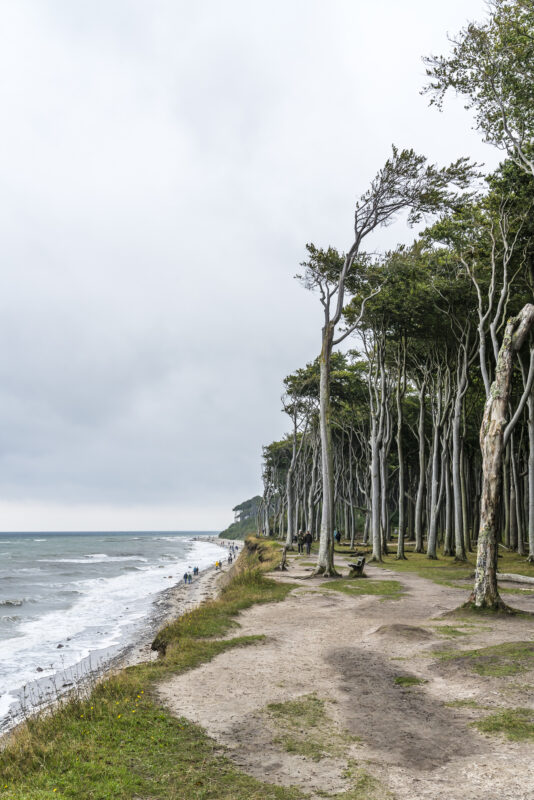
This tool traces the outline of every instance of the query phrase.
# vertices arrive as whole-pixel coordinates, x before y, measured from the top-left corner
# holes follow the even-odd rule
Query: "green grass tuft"
[[[415,676],[398,676],[394,678],[394,683],[398,685],[404,686],[421,685],[427,683],[428,681],[424,679],[419,678]]]
[[[326,713],[325,702],[314,694],[301,696],[295,700],[279,703],[273,703],[266,706],[264,712],[275,734],[274,742],[281,745],[287,752],[298,754],[316,761],[326,757],[340,757],[344,755],[348,744],[359,740],[349,734],[340,732]]]
[[[481,705],[477,702],[473,700],[467,699],[457,699],[457,700],[446,702],[444,705],[448,707],[455,708],[464,708],[483,709],[487,707]]]
[[[490,715],[471,724],[483,733],[504,734],[510,739],[515,741],[526,740],[534,740],[534,710],[526,708],[517,708],[513,709],[505,709],[497,713]]]
[[[438,626],[434,626],[435,631],[440,635],[451,638],[458,637],[466,636],[470,635],[471,631],[466,631],[456,627],[448,625],[442,625]]]
[[[347,579],[335,580],[321,586],[321,591],[336,591],[351,595],[378,595],[397,598],[401,595],[403,588],[401,582],[394,580],[372,580],[366,579]]]
[[[445,651],[433,653],[445,661],[454,660],[458,663],[464,663],[475,672],[483,676],[503,677],[524,672],[534,668],[534,642],[511,642],[479,649],[464,651]]]

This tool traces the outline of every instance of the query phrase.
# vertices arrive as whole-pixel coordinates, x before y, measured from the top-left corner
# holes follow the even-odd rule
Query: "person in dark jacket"
[[[307,531],[304,537],[304,542],[306,546],[306,554],[309,555],[311,550],[312,538],[312,534],[308,531]]]

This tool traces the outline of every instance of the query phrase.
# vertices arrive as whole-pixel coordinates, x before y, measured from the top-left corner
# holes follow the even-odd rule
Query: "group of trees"
[[[306,288],[317,292],[324,311],[320,357],[285,379],[284,409],[292,420],[289,436],[264,448],[264,492],[260,514],[263,531],[291,542],[297,528],[309,529],[320,542],[316,573],[334,576],[333,531],[336,526],[354,541],[356,536],[372,546],[372,559],[380,561],[395,541],[397,559],[405,558],[404,541],[415,540],[415,550],[436,559],[440,546],[444,555],[464,561],[468,552],[478,546],[474,601],[478,605],[499,605],[496,576],[497,541],[534,561],[534,345],[529,331],[533,323],[534,247],[534,7],[530,0],[493,0],[486,21],[466,27],[452,44],[451,55],[426,59],[431,102],[440,106],[448,88],[464,95],[486,140],[503,149],[505,158],[497,170],[482,180],[477,167],[464,158],[445,168],[437,168],[410,150],[396,149],[355,205],[353,241],[346,253],[309,244],[299,279]],[[411,244],[379,256],[364,251],[366,237],[404,211],[412,224],[425,219],[427,226]],[[343,353],[334,349],[351,335],[353,348]]]

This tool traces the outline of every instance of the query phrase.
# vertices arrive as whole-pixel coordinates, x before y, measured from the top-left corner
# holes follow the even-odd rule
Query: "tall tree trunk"
[[[371,456],[371,518],[372,540],[372,555],[371,560],[376,561],[382,561],[382,544],[380,524],[380,484],[379,459],[378,424],[375,416],[371,421],[371,436],[370,440]]]
[[[430,486],[430,522],[428,528],[428,537],[426,550],[427,558],[437,558],[436,547],[438,524],[438,515],[439,511],[438,504],[439,480],[439,420],[441,413],[441,403],[438,399],[438,409],[434,416],[434,420],[432,440],[432,476]]]
[[[527,401],[528,407],[528,438],[529,442],[528,463],[528,531],[529,549],[528,562],[534,562],[534,397],[531,393]]]
[[[481,514],[474,587],[469,601],[478,608],[501,608],[505,605],[499,596],[497,582],[497,528],[500,494],[502,482],[502,468],[505,426],[507,421],[508,405],[510,395],[513,353],[520,349],[534,321],[534,305],[526,304],[518,315],[507,323],[497,362],[495,377],[485,407],[480,435],[480,439],[483,461],[483,481],[481,499]]]
[[[466,552],[471,552],[470,532],[467,503],[467,492],[465,462],[465,451],[463,437],[462,438],[460,448],[460,470],[461,492],[462,516],[463,535],[464,543],[464,548]]]
[[[404,471],[405,469],[402,436],[403,416],[402,401],[404,395],[405,381],[405,349],[403,345],[402,358],[399,350],[397,384],[396,400],[397,420],[397,429],[396,434],[398,463],[399,467],[398,474],[398,486],[399,496],[398,509],[399,513],[398,540],[396,559],[401,560],[406,559],[404,548],[405,522],[405,478]]]
[[[337,575],[334,566],[333,558],[334,500],[333,451],[332,447],[330,383],[331,355],[334,329],[331,323],[327,323],[323,329],[322,346],[320,358],[320,426],[321,448],[322,484],[323,491],[321,524],[318,557],[314,574],[323,574],[329,576]]]
[[[419,458],[419,475],[415,511],[415,552],[419,553],[423,553],[423,506],[426,468],[425,461],[425,442],[424,431],[425,409],[425,399],[426,383],[424,380],[419,387],[418,444]]]
[[[450,470],[450,459],[449,442],[445,446],[444,476],[445,482],[445,524],[444,547],[444,556],[453,556],[452,547],[452,514]]]

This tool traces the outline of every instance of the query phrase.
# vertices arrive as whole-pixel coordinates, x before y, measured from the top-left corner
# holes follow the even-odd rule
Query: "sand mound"
[[[424,641],[433,638],[433,633],[421,627],[402,624],[390,624],[381,626],[373,632],[374,635],[395,637],[415,641]]]

